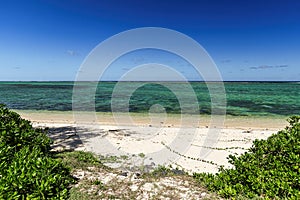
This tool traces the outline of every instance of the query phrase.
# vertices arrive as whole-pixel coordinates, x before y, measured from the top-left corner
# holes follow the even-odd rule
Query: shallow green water
[[[224,82],[226,91],[227,109],[227,114],[238,116],[273,116],[279,115],[286,116],[296,114],[300,115],[300,83],[296,82],[272,83],[274,82]],[[24,110],[54,110],[65,111],[72,110],[72,102],[73,82],[0,82],[0,102],[5,104],[10,108]],[[130,95],[129,108],[129,112],[148,112],[152,105],[158,104],[164,107],[168,113],[180,113],[181,109],[179,101],[174,93],[168,88],[157,83],[144,83],[144,85],[138,88]],[[99,82],[95,96],[95,103],[96,111],[111,112],[111,98],[116,82]],[[192,82],[191,85],[194,90],[198,100],[200,113],[208,115],[211,111],[211,102],[209,93],[206,84],[202,82]],[[186,83],[167,83],[187,97],[192,94],[185,90]],[[83,92],[82,95],[86,105],[91,103],[92,99],[88,98],[84,95],[89,89],[91,83],[80,83],[80,88]],[[136,87],[142,83],[130,82],[122,82],[125,92]],[[122,104],[122,100],[118,103]]]

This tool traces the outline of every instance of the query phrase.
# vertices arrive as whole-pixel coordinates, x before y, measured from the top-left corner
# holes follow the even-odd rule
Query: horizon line
[[[162,81],[154,80],[149,80],[145,81],[141,80],[125,81],[111,80],[104,80],[98,81],[100,80],[83,81],[65,80],[0,80],[0,82],[175,82],[181,83],[190,82],[204,82],[202,83],[209,82],[274,82],[278,83],[283,82],[300,82],[300,80],[231,80],[217,81],[213,81],[195,80],[179,81],[173,80],[175,81],[169,81],[171,80],[166,81],[160,80]]]

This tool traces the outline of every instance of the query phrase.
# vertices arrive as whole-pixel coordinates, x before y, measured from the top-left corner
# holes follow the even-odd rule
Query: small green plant
[[[53,157],[49,150],[50,150],[51,141],[42,129],[34,129],[31,125],[29,121],[23,119],[16,113],[11,111],[0,103],[0,199],[66,199],[68,196],[68,186],[75,181],[71,176],[68,168],[61,162]]]
[[[185,173],[184,171],[177,168],[173,169],[171,165],[166,167],[166,166],[159,165],[158,167],[154,169],[151,173],[149,173],[150,176],[157,177],[173,176],[176,175],[186,175],[186,171]]]
[[[119,157],[123,160],[127,160],[129,157],[126,155],[122,155]]]
[[[198,174],[194,174],[194,178],[205,184],[210,190],[217,191],[221,195],[225,197],[231,197],[244,196],[248,198],[260,197],[265,198],[296,199],[300,199],[300,120],[300,116],[294,116],[288,119],[290,125],[276,134],[274,134],[265,140],[255,140],[252,147],[248,151],[239,157],[232,155],[229,156],[229,162],[235,167],[228,169],[220,168],[219,173],[215,175],[204,173]]]
[[[103,184],[100,180],[95,180],[94,182],[93,180],[93,185],[97,185],[99,189],[104,190],[106,189],[105,184],[104,186],[104,182]]]
[[[140,153],[137,155],[141,158],[144,158],[145,156],[145,154],[144,153]]]
[[[99,158],[102,163],[118,163],[122,162],[120,161],[120,157],[115,156],[113,155],[109,156],[105,156],[101,155]]]

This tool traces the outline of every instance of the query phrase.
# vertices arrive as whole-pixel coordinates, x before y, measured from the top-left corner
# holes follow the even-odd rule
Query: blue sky
[[[34,0],[20,1],[14,0],[8,1],[0,0],[0,81],[12,80],[17,81],[27,80],[42,81],[74,80],[81,64],[90,51],[102,41],[120,32],[130,29],[142,27],[162,27],[172,29],[183,33],[193,38],[205,48],[215,62],[224,80],[229,81],[300,81],[300,2],[296,0],[278,1],[260,1],[256,0],[248,1],[238,1],[228,0],[218,1],[200,0],[196,1],[148,0],[98,0]],[[151,61],[167,60],[172,57],[162,58],[169,55],[163,54],[157,59],[159,52],[147,51],[127,57],[127,61],[133,58],[146,57]],[[106,79],[114,79],[113,73],[117,73],[127,68],[130,63],[120,59],[115,65],[114,70]],[[192,71],[185,68],[180,69],[189,80],[197,80]]]

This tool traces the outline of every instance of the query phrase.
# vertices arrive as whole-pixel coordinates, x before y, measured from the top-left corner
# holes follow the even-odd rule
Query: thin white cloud
[[[256,67],[251,67],[249,68],[255,70],[260,69],[267,69],[282,68],[286,68],[289,66],[287,65],[261,65]]]
[[[221,60],[221,63],[229,63],[233,60],[229,59],[224,59],[226,60]]]
[[[67,50],[66,53],[71,56],[78,56],[79,54],[79,53],[73,50]]]

